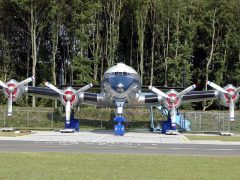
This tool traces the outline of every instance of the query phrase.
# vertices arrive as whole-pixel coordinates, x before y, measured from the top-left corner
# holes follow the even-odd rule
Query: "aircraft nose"
[[[117,75],[119,76],[114,75],[112,76],[110,76],[109,79],[109,83],[111,87],[114,91],[118,93],[122,93],[128,90],[128,89],[132,84],[133,82],[133,78],[129,76]]]
[[[117,90],[116,88],[117,92],[121,93],[124,92],[124,85],[121,83],[120,82],[117,86]]]

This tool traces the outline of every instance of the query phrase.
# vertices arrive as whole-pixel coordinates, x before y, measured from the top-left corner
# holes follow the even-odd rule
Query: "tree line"
[[[39,85],[45,80],[50,81],[55,85],[64,84],[82,84],[93,82],[97,84],[101,82],[105,70],[118,62],[123,62],[133,67],[139,74],[143,85],[179,86],[197,83],[199,90],[207,89],[204,81],[209,80],[221,85],[232,84],[236,86],[240,86],[240,0],[113,0],[0,0],[0,79],[6,81],[12,78],[22,79],[35,74],[37,79],[32,86]]]

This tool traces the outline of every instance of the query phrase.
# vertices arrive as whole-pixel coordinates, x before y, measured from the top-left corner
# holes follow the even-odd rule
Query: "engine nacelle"
[[[45,82],[45,85],[56,92],[60,95],[60,99],[62,103],[65,107],[66,113],[66,124],[68,124],[70,123],[70,119],[71,109],[72,108],[78,105],[80,101],[79,98],[79,93],[83,92],[88,89],[92,87],[92,85],[91,83],[83,87],[76,91],[71,87],[67,87],[66,89],[62,90],[59,89],[50,83],[49,82]]]
[[[239,96],[238,92],[237,94],[234,94],[234,93],[236,89],[237,88],[232,85],[230,84],[226,86],[223,89],[227,91],[228,92],[230,93],[228,94],[221,92],[220,91],[219,96],[220,104],[226,107],[229,107],[230,105],[230,99],[229,94],[232,94],[232,99],[234,103],[234,104],[238,101],[239,97]]]
[[[176,90],[172,89],[170,90],[165,94],[171,98],[165,98],[165,100],[163,100],[163,106],[169,110],[171,109],[173,104],[174,104],[174,107],[177,108],[180,106],[181,102],[182,101],[180,97],[178,97],[178,92]],[[172,100],[174,97],[174,103]]]
[[[23,86],[16,87],[18,83],[16,80],[12,79],[6,83],[6,86],[8,86],[8,89],[7,89],[3,87],[3,92],[6,98],[8,98],[10,95],[10,90],[12,93],[12,101],[15,102],[16,102],[16,100],[23,96],[23,95],[25,91],[25,87]]]
[[[78,104],[79,106],[80,99],[79,101],[79,97],[76,93],[76,90],[71,87],[67,87],[63,92],[63,93],[60,98],[61,102],[65,107],[67,103],[67,101],[70,101],[71,105],[72,108],[77,106]]]

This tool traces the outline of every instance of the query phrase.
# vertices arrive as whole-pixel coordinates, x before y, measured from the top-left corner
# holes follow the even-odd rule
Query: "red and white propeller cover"
[[[45,85],[56,92],[59,93],[60,97],[60,99],[61,103],[65,106],[66,114],[66,123],[68,124],[70,123],[71,109],[79,105],[80,102],[79,97],[79,93],[83,92],[88,89],[92,87],[92,85],[91,83],[83,87],[76,91],[76,90],[71,87],[67,87],[67,88],[63,90],[59,89],[50,83],[48,82],[46,82]]]
[[[226,86],[223,88],[216,84],[212,82],[208,81],[206,83],[210,86],[219,91],[219,97],[220,103],[224,106],[229,107],[229,119],[232,121],[236,120],[235,119],[235,105],[239,98],[240,87],[237,88],[230,84]]]

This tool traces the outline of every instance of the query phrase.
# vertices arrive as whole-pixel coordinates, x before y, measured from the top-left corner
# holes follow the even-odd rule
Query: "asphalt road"
[[[140,143],[113,143],[77,142],[68,142],[46,141],[18,141],[10,140],[12,141],[4,140],[0,140],[0,152],[53,152],[76,153],[96,153],[111,154],[151,154],[166,155],[205,156],[240,156],[240,145],[224,145],[202,144],[162,144]]]

